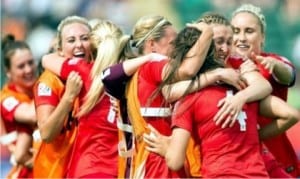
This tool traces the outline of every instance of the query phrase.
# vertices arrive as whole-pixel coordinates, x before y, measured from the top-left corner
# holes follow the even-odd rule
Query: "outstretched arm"
[[[277,57],[283,59],[281,60],[275,59],[275,58],[271,56],[265,57],[258,55],[253,54],[255,53],[250,54],[253,56],[255,61],[261,64],[271,73],[280,84],[289,85],[293,84],[295,79],[295,70],[292,66],[287,64],[287,63],[291,63],[288,60],[283,57]]]
[[[126,75],[129,76],[133,75],[133,73],[135,73],[140,66],[149,61],[157,61],[166,59],[169,57],[156,53],[152,53],[139,57],[127,60],[123,62],[123,68]]]
[[[191,58],[186,58],[182,63],[179,68],[177,72],[176,78],[174,82],[175,82],[183,80],[188,80],[194,77],[199,70],[200,68],[203,64],[208,51],[212,40],[213,34],[212,27],[204,22],[199,22],[201,23],[193,24],[189,24],[190,27],[192,27],[196,28],[201,31],[202,31],[202,33],[199,38],[193,46],[189,51],[186,56]],[[168,64],[164,67],[162,74],[162,79],[164,79],[168,75],[168,71],[167,70],[169,69]]]
[[[200,74],[196,81],[194,82],[192,86],[188,89],[189,86],[192,82],[192,80],[187,80],[181,81],[168,85],[165,86],[162,90],[163,95],[167,102],[172,103],[176,101],[180,98],[187,94],[195,92],[215,83],[221,81],[225,83],[233,86],[239,90],[241,90],[247,86],[241,77],[240,79],[240,75],[236,70],[228,68],[217,68],[217,69]]]

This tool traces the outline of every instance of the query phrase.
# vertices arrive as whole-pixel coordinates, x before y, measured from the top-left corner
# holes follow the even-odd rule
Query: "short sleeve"
[[[59,97],[56,93],[55,89],[49,84],[45,82],[40,82],[36,84],[34,91],[34,95],[35,105],[37,106],[45,104],[49,104],[53,106],[56,106],[59,102]]]
[[[150,81],[154,81],[155,84],[157,84],[161,83],[162,79],[162,72],[164,67],[168,61],[169,60],[162,60],[160,61],[151,61],[142,66],[142,70],[139,70],[140,74],[145,80]]]
[[[1,113],[3,120],[8,120],[6,121],[13,122],[14,120],[14,115],[15,111],[17,108],[21,103],[18,99],[13,96],[10,96],[2,100],[1,105]]]
[[[189,97],[188,96],[183,99],[182,99],[175,103],[174,110],[172,116],[172,128],[177,127],[184,129],[192,133],[193,115],[193,107],[188,105],[187,106]]]

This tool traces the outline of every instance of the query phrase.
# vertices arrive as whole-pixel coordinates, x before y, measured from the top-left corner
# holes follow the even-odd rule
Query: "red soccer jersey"
[[[115,118],[115,114],[111,106],[110,100],[108,96],[104,94],[103,97],[94,107],[89,113],[79,119],[78,132],[76,137],[69,169],[67,176],[71,178],[90,177],[99,177],[103,176],[110,177],[117,177],[118,154],[117,150],[118,138],[118,133]],[[90,72],[93,64],[89,63],[82,59],[74,58],[63,63],[62,70],[60,75],[62,79],[67,79],[67,78],[71,71],[77,71],[83,80],[83,87],[79,95],[80,105],[82,104],[83,99],[90,87],[91,83]]]
[[[297,156],[293,147],[286,134],[287,133],[283,133],[277,136],[264,140],[265,145],[267,146],[269,150],[274,156],[277,160],[279,162],[283,165],[286,171],[293,176],[296,177],[300,175],[300,170],[298,166],[299,161],[297,160]],[[276,80],[275,77],[266,70],[260,65],[258,65],[260,72],[271,84],[273,89],[272,94],[273,95],[278,97],[284,100],[285,101],[287,100],[288,86],[279,84]],[[261,55],[265,57],[269,56],[274,58],[277,60],[281,61],[290,66],[293,71],[295,70],[293,65],[286,59],[275,54],[262,53]],[[260,117],[258,121],[259,125],[263,127],[269,124],[272,120],[273,119],[262,117]],[[293,81],[292,84],[294,83]]]
[[[295,177],[300,176],[300,169],[296,166],[300,165],[297,156],[293,147],[286,134],[286,132],[276,136],[265,140],[264,141],[265,144],[277,160],[278,162],[282,164],[287,172]],[[272,86],[273,90],[271,94],[280,98],[286,101],[287,99],[288,88],[289,86],[278,83],[274,76],[260,64],[257,64],[260,73],[269,81]],[[262,53],[261,56],[266,57],[272,57],[277,60],[282,62],[289,66],[294,73],[294,79],[291,84],[294,84],[295,78],[295,69],[293,65],[288,60],[283,57],[279,56],[275,54],[267,53]],[[240,66],[242,62],[242,58],[233,58],[229,57],[226,62],[232,67],[236,69]],[[263,117],[261,116],[258,121],[259,125],[263,127],[269,124],[273,119]]]
[[[141,66],[138,72],[138,96],[140,103],[141,107],[170,107],[170,105],[165,102],[164,98],[160,91],[158,94],[152,101],[150,99],[153,93],[158,87],[162,80],[162,72],[164,65],[169,61],[165,60],[160,61],[152,61],[145,64]],[[172,172],[168,167],[165,162],[164,158],[154,153],[150,153],[147,159],[146,165],[145,178],[161,178],[180,177],[176,172]],[[171,117],[144,117],[144,119],[161,133],[165,135],[171,135]]]
[[[202,176],[206,178],[225,177],[235,177],[239,178],[244,177],[250,178],[255,177],[268,177],[260,152],[260,146],[258,137],[257,124],[258,107],[257,103],[250,103],[244,106],[243,110],[246,114],[246,130],[242,132],[240,122],[236,122],[233,127],[223,129],[219,126],[216,126],[213,118],[219,109],[218,109],[217,105],[220,100],[225,97],[228,88],[217,86],[210,86],[196,93],[187,96],[176,104],[172,121],[173,122],[172,126],[176,126],[185,129],[190,132],[193,138],[199,143],[202,157]]]

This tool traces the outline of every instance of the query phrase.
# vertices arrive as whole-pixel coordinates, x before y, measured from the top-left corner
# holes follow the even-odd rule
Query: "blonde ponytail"
[[[103,91],[104,91],[101,74],[104,69],[112,65],[117,63],[119,61],[119,57],[123,47],[123,34],[121,30],[117,26],[112,23],[108,21],[102,21],[94,27],[91,38],[91,40],[94,46],[97,47],[97,55],[90,73],[91,80],[92,80],[90,88],[85,97],[82,105],[80,108],[78,115],[79,117],[84,115],[91,111],[94,106],[98,103],[98,101],[102,99]]]

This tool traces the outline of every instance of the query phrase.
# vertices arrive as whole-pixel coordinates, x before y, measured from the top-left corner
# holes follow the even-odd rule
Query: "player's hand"
[[[144,138],[145,143],[146,141],[147,146],[145,147],[148,151],[156,153],[162,156],[165,156],[167,149],[168,146],[170,141],[170,138],[159,133],[155,128],[150,125],[148,125],[148,129],[149,128],[151,132],[148,134],[145,133],[143,136]]]
[[[227,96],[219,101],[218,105],[216,106],[220,108],[216,115],[215,115],[213,120],[215,121],[216,125],[223,125],[220,127],[224,128],[230,126],[228,127],[232,127],[236,121],[237,118],[242,109],[243,105],[245,104],[244,100],[240,99],[239,97],[235,95],[236,96]]]
[[[79,74],[77,73],[79,72],[72,71],[69,75],[67,79],[65,93],[64,95],[66,95],[70,98],[68,99],[72,99],[74,100],[77,96],[81,90],[83,83],[81,78]]]

